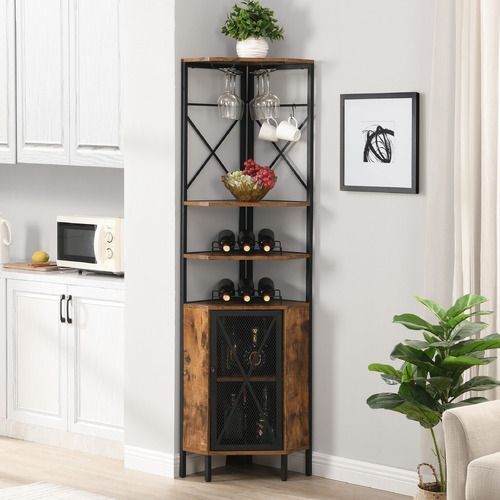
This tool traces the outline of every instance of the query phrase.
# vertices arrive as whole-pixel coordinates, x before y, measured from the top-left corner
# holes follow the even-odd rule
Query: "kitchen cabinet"
[[[19,163],[69,164],[69,73],[68,50],[68,0],[16,0],[17,29],[16,34],[17,84],[17,158]]]
[[[8,408],[6,413],[9,419],[27,424],[34,424],[107,439],[122,440],[123,434],[124,326],[123,322],[124,302],[123,290],[7,279]]]
[[[122,167],[121,124],[121,71],[119,14],[120,0],[70,0],[70,20],[69,24],[70,58],[70,165],[84,165],[110,167]]]
[[[123,430],[124,330],[124,304],[116,292],[104,289],[73,286],[69,291],[71,297],[69,315],[71,333],[68,337],[70,342],[69,349],[69,431],[112,439],[121,439]]]
[[[35,424],[53,428],[66,429],[67,423],[67,334],[65,325],[60,321],[61,298],[66,291],[65,285],[9,281],[7,285],[8,370],[8,418],[29,424]]]
[[[121,69],[119,0],[43,0],[16,0],[17,120],[17,162],[22,163],[76,165],[103,167],[122,167],[122,157],[120,109],[121,103]]]
[[[16,122],[15,115],[16,109],[15,96],[15,11],[14,0],[0,0],[0,104],[0,146],[0,163],[15,163],[16,159]]]

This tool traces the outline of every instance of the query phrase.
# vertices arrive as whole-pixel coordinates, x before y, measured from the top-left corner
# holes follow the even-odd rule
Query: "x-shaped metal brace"
[[[231,125],[227,130],[214,148],[212,148],[201,132],[190,118],[188,117],[188,122],[196,133],[200,138],[210,152],[209,156],[205,160],[190,180],[187,185],[188,190],[193,183],[208,163],[213,156],[220,165],[225,172],[228,173],[228,170],[223,163],[219,157],[216,152],[233,129],[237,123],[237,121],[233,121]]]

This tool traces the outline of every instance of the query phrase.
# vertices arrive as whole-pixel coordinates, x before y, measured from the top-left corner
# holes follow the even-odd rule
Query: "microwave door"
[[[94,244],[96,237],[96,232],[99,226],[92,224],[81,224],[58,222],[58,260],[79,263],[97,264],[97,258]]]

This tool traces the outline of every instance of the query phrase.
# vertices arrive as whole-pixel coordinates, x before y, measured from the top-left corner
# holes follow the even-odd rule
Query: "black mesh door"
[[[282,450],[282,311],[212,311],[211,315],[211,367],[211,446],[212,450]]]

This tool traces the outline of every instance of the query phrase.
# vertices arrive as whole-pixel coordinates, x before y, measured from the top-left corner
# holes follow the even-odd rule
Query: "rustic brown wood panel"
[[[192,252],[184,253],[184,258],[191,260],[226,260],[245,261],[249,260],[253,261],[260,260],[289,260],[306,259],[310,257],[310,254],[302,252],[280,252],[276,251],[268,253],[257,251],[251,253],[245,254],[237,252],[229,254],[225,254],[221,252],[214,252],[209,251],[205,252]]]
[[[227,303],[221,300],[217,300],[213,301],[210,300],[206,301],[197,301],[188,303],[187,307],[202,308],[209,310],[287,310],[288,308],[302,305],[307,305],[308,303],[299,301],[283,300],[282,301],[276,300],[269,303],[258,302],[247,304],[241,302],[235,301]]]
[[[284,317],[284,361],[283,408],[284,450],[296,450],[309,448],[309,389],[308,385],[309,375],[309,350],[310,320],[309,305],[297,303],[286,311]]]
[[[184,308],[184,389],[183,450],[205,454],[209,451],[210,436],[209,385],[210,350],[209,321],[209,310],[202,308],[186,306]]]
[[[199,57],[195,58],[183,58],[182,61],[187,63],[192,62],[194,63],[199,62],[213,62],[230,63],[267,64],[280,64],[278,63],[287,64],[311,64],[315,61],[311,59],[295,58],[273,58],[269,57],[263,58],[249,58],[227,57]]]
[[[246,202],[235,200],[186,200],[184,203],[185,206],[212,207],[220,207],[224,206],[235,207],[306,207],[311,205],[308,201],[298,201],[276,200],[269,200],[254,202]]]

